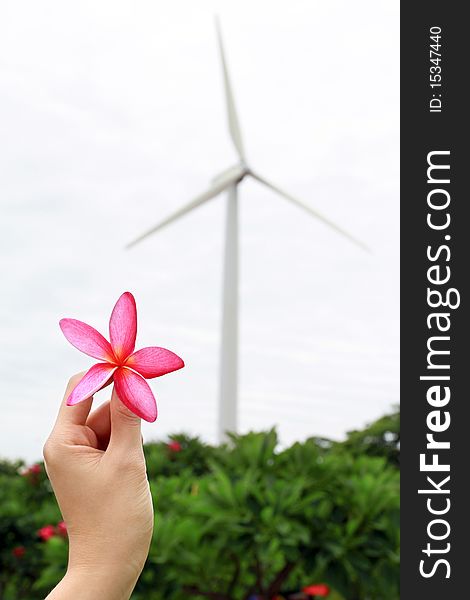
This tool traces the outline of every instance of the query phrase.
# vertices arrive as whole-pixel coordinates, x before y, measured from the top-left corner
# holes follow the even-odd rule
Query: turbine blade
[[[126,245],[127,249],[139,243],[146,238],[166,226],[173,222],[217,195],[233,183],[231,180],[227,180],[212,186],[204,192],[159,223]]]
[[[221,29],[219,18],[216,16],[215,20],[219,47],[223,73],[225,94],[229,129],[232,140],[241,160],[244,161],[245,157],[240,127],[236,109],[225,55]]]
[[[316,210],[310,207],[310,206],[295,198],[286,192],[262,177],[252,172],[250,174],[258,181],[294,204],[298,206],[317,218],[325,224],[339,233],[366,251],[370,253],[368,246],[340,227]]]

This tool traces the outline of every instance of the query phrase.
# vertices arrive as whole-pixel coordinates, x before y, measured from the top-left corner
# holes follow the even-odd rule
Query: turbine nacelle
[[[211,180],[212,185],[231,185],[240,183],[246,176],[251,174],[251,170],[243,163],[239,163],[239,164],[232,166],[218,174]]]

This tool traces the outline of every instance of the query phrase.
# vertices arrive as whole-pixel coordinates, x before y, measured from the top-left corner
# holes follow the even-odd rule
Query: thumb
[[[112,452],[121,450],[125,452],[128,452],[142,447],[141,419],[129,410],[120,400],[114,387],[110,403],[111,434],[110,437],[109,447]]]

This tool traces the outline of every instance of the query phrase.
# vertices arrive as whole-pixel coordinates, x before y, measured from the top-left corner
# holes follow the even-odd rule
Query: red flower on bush
[[[179,452],[183,449],[180,443],[176,440],[171,440],[167,445],[168,449],[172,452]]]
[[[68,536],[66,522],[62,521],[55,526],[49,524],[42,527],[37,533],[38,536],[42,541],[46,541],[53,537],[59,536],[65,538]]]
[[[315,584],[304,587],[302,591],[309,596],[326,597],[330,594],[330,589],[328,585],[324,584]]]
[[[63,521],[62,521],[58,523],[56,529],[57,534],[63,537],[67,537],[67,527],[65,522]]]
[[[28,480],[31,484],[35,485],[39,482],[39,478],[42,471],[42,464],[33,464],[33,465],[20,471],[20,474]]]
[[[12,549],[12,555],[15,557],[20,559],[23,558],[26,552],[26,550],[24,546],[17,546]]]
[[[50,525],[47,525],[43,527],[38,531],[38,535],[42,541],[46,541],[56,535],[56,530],[54,526]]]

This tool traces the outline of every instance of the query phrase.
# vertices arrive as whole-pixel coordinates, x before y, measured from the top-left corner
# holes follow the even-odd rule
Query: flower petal
[[[75,405],[84,400],[92,396],[109,382],[117,367],[104,363],[99,363],[92,366],[86,373],[71,393],[67,399],[66,404],[70,406]]]
[[[139,350],[131,355],[124,365],[131,368],[147,379],[161,376],[184,367],[184,363],[182,359],[174,353],[164,348],[156,347],[148,347]]]
[[[137,329],[137,316],[135,299],[130,292],[124,292],[118,300],[113,310],[110,318],[109,327],[111,346],[118,361],[123,361],[134,351]]]
[[[96,359],[114,362],[114,357],[110,343],[96,330],[87,324],[75,319],[64,318],[60,320],[59,324],[62,331],[67,340],[75,347],[84,353]]]
[[[152,422],[156,420],[157,416],[157,408],[155,399],[152,391],[143,377],[137,373],[125,367],[121,367],[116,372],[114,376],[114,382],[116,391],[118,396],[125,406],[135,414],[147,421]]]

